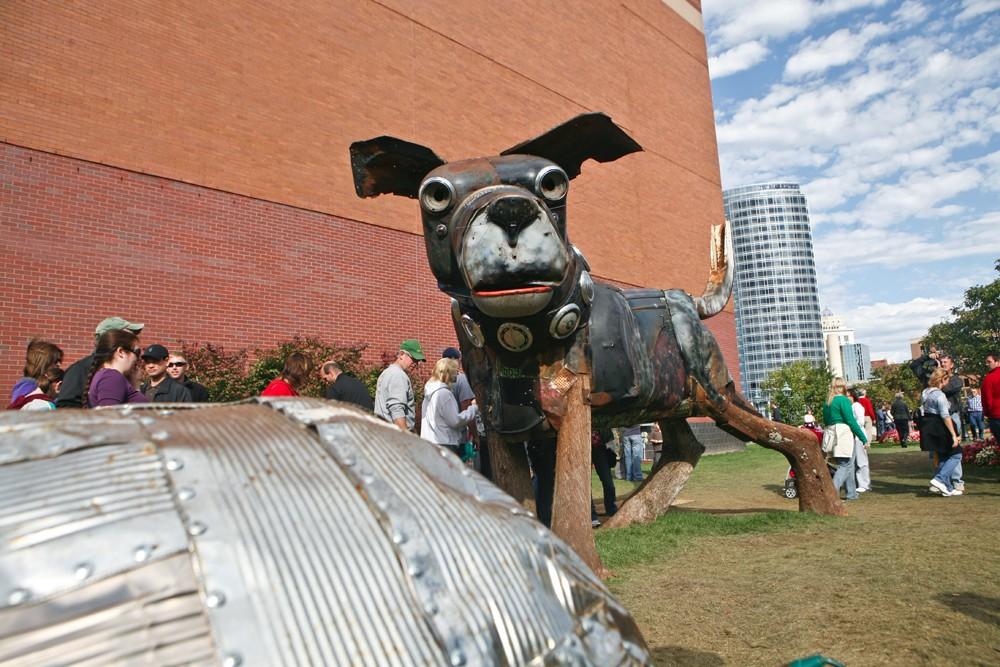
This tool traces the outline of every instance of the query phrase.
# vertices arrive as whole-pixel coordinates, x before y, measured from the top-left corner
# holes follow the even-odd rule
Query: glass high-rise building
[[[760,387],[769,372],[790,362],[804,359],[820,365],[826,362],[810,224],[806,202],[798,183],[766,183],[728,189],[723,192],[725,212],[731,224],[735,259],[735,295],[737,338],[743,394],[759,406],[764,406],[769,398]]]

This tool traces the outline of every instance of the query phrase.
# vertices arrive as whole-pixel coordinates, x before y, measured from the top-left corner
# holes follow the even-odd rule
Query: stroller
[[[783,492],[784,497],[788,499],[795,499],[798,495],[798,491],[793,469],[789,466],[784,483]],[[810,431],[816,436],[818,441],[822,444],[823,430],[817,426],[814,420],[808,420],[799,428]]]

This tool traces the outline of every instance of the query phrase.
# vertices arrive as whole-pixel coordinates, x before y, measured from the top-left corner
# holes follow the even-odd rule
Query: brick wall
[[[0,285],[0,387],[9,388],[20,374],[26,340],[38,334],[62,346],[69,362],[91,351],[93,326],[106,316],[118,315],[147,324],[142,341],[174,345],[183,340],[240,347],[266,345],[296,335],[314,335],[335,343],[369,342],[369,361],[376,362],[382,349],[392,349],[402,338],[418,337],[431,355],[454,343],[447,296],[439,292],[426,264],[422,238],[409,233],[65,157],[0,143]],[[734,374],[737,368],[734,317],[727,311],[709,320]]]

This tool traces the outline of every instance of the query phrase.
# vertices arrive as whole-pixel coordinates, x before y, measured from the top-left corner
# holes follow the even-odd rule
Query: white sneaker
[[[597,519],[592,519],[592,528],[598,528],[601,524],[601,522]]]
[[[946,491],[942,492],[942,495],[947,497],[958,496],[963,495],[963,491],[956,488],[952,491]]]
[[[964,492],[965,486],[964,482],[958,481],[960,482],[954,482],[953,485],[954,489],[958,490],[959,491]]]
[[[935,486],[930,486],[928,490],[929,490],[930,493],[937,495],[942,495],[942,491],[938,488]]]
[[[940,481],[935,479],[930,480],[930,485],[937,488],[944,495],[946,495],[948,491],[946,485]]]

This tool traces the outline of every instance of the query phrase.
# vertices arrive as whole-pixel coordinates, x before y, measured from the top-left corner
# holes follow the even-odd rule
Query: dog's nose
[[[515,196],[508,196],[495,201],[487,208],[487,216],[490,221],[503,229],[512,248],[516,245],[518,235],[523,228],[531,224],[537,218],[538,210],[533,202],[525,197]]]

